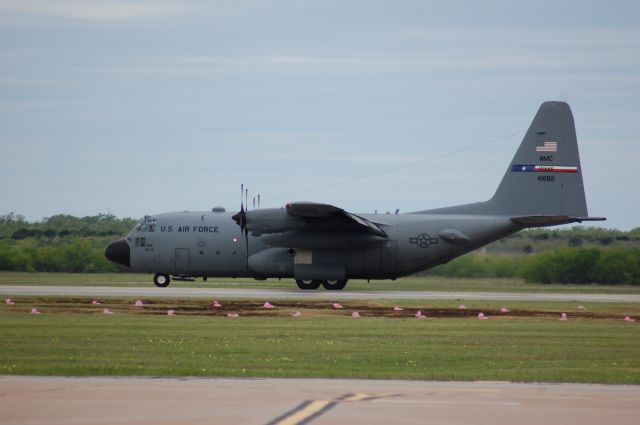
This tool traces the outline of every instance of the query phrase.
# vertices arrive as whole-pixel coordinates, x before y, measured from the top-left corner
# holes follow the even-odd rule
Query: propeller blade
[[[241,184],[241,207],[240,212],[232,217],[240,227],[241,235],[243,235],[245,252],[245,258],[247,269],[248,267],[248,260],[249,246],[248,237],[247,218],[246,214],[248,210],[248,189],[249,188],[245,189],[244,184]],[[254,209],[255,207],[255,199],[254,201]]]
[[[240,212],[241,214],[244,213],[243,200],[244,186],[245,185],[241,184],[241,207]]]

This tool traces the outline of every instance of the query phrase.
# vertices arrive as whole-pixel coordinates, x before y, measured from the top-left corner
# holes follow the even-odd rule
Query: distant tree
[[[11,238],[17,240],[21,240],[31,236],[33,236],[33,234],[31,230],[26,228],[21,228],[17,230],[11,235]]]
[[[570,238],[568,242],[569,245],[575,247],[580,246],[583,244],[583,240],[581,237],[577,236],[574,236]]]
[[[598,239],[600,244],[603,245],[610,245],[613,241],[614,240],[612,237],[608,236],[604,237],[601,237]]]

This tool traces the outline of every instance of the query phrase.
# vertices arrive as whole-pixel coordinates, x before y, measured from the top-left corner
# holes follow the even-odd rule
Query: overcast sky
[[[263,206],[278,207],[289,201],[324,201],[355,212],[412,211],[490,199],[539,106],[545,100],[567,100],[574,111],[590,215],[609,217],[604,226],[626,229],[640,226],[640,1],[422,1],[329,0],[281,1],[164,1],[0,0],[0,214],[14,211],[34,221],[58,213],[89,215],[110,211],[120,217],[179,210],[205,210],[218,205],[238,210],[240,183],[262,195]]]

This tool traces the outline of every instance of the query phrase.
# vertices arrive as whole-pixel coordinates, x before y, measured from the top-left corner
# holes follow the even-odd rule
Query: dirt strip
[[[82,297],[23,297],[14,298],[16,305],[4,305],[9,311],[29,313],[35,307],[42,313],[63,314],[104,314],[104,308],[116,314],[167,315],[169,310],[174,310],[176,315],[187,316],[225,316],[231,312],[246,317],[288,317],[298,311],[302,312],[305,317],[350,316],[356,310],[361,317],[405,318],[414,317],[419,310],[426,317],[441,318],[461,318],[476,317],[481,313],[487,316],[498,317],[540,318],[548,317],[557,318],[561,312],[557,310],[523,309],[511,309],[505,312],[500,309],[457,308],[442,308],[407,306],[398,305],[399,309],[373,302],[351,301],[341,303],[340,309],[331,302],[321,300],[311,301],[280,300],[270,307],[263,302],[248,300],[221,300],[216,307],[213,301],[193,299],[141,299],[142,306],[136,306],[134,299],[94,299]],[[621,314],[593,312],[580,310],[570,312],[571,318],[592,319],[621,319]]]

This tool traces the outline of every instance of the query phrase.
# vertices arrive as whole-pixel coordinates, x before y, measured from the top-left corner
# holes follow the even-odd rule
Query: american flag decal
[[[553,141],[545,141],[544,143],[543,141],[543,146],[536,146],[536,152],[557,152],[557,142]]]

